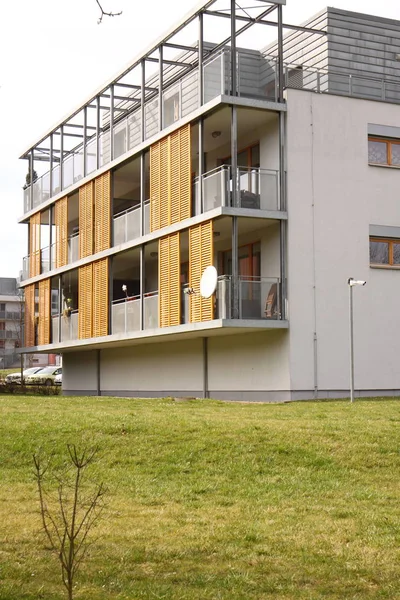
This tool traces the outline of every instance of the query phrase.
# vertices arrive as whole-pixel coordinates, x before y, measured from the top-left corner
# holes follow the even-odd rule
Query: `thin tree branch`
[[[101,5],[99,0],[95,0],[101,12],[101,15],[98,21],[98,24],[101,24],[103,17],[104,16],[114,17],[115,16],[120,16],[122,13],[122,11],[116,13],[112,12],[108,12],[104,11]]]

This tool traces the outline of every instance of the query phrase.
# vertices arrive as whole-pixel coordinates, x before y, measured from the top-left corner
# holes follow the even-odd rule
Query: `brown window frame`
[[[400,238],[384,238],[374,237],[370,236],[369,241],[370,242],[384,243],[388,243],[388,263],[374,263],[370,261],[370,266],[385,268],[391,267],[396,268],[400,268],[400,264],[393,262],[393,244],[400,244]]]
[[[385,143],[387,147],[386,155],[387,157],[387,162],[385,163],[374,162],[370,161],[368,156],[368,163],[372,165],[389,166],[396,168],[400,168],[400,164],[392,164],[392,145],[400,145],[400,140],[391,139],[378,137],[369,135],[368,138],[368,142],[376,142]]]

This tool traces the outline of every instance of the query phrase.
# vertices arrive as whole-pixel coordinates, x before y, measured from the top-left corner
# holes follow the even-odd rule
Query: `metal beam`
[[[198,92],[199,106],[202,106],[204,101],[204,84],[203,61],[203,52],[204,54],[203,41],[204,31],[203,14],[199,14],[198,33]]]
[[[158,78],[159,88],[158,92],[159,104],[159,131],[163,130],[163,66],[164,62],[163,57],[163,47],[164,46],[160,45],[159,50],[159,73]]]
[[[134,97],[115,95],[114,93],[114,100],[126,101],[135,102],[139,102],[141,101],[137,98],[132,98]],[[102,94],[101,97],[104,98],[111,98],[111,95],[109,94]]]
[[[240,15],[236,15],[236,19],[238,20],[247,22],[250,25],[256,24],[260,24],[270,26],[278,27],[278,23],[274,21],[269,21],[264,20],[261,16],[253,18]],[[319,35],[327,35],[326,31],[283,23],[282,25],[283,29],[285,29],[309,33],[313,33]],[[203,13],[212,16],[221,17],[230,19],[231,17],[230,13],[225,13],[214,11],[207,10]],[[273,6],[267,12],[271,12],[276,9],[278,6]],[[278,8],[282,8],[281,4]],[[213,52],[216,50],[213,48]]]
[[[167,59],[162,59],[162,62],[169,65],[183,67],[189,67],[193,66],[191,64],[180,61],[169,60]],[[155,62],[158,63],[160,60],[160,58],[150,57],[152,58],[147,58],[145,59],[151,62]],[[163,48],[161,44],[159,49]]]

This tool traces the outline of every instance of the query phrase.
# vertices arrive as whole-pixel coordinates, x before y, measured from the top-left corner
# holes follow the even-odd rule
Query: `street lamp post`
[[[348,279],[349,293],[349,313],[350,335],[350,400],[352,404],[354,401],[354,338],[353,315],[353,287],[357,285],[358,286],[365,286],[366,281],[362,280],[356,280],[351,277]]]

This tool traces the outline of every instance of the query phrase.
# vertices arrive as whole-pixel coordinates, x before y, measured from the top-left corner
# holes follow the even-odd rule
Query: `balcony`
[[[79,314],[78,310],[72,310],[70,316],[56,315],[52,316],[52,343],[62,342],[76,340],[78,339],[78,324]],[[61,339],[59,339],[59,329],[60,317],[61,319]]]
[[[239,188],[238,207],[242,208],[271,211],[280,211],[279,186],[279,172],[275,170],[249,167],[237,167],[237,177]],[[195,178],[194,187],[194,208],[195,214],[200,214],[216,208],[232,206],[232,168],[228,165],[223,165],[206,173],[202,177],[203,203],[200,207],[199,190],[199,178]]]
[[[114,334],[126,333],[141,330],[140,321],[140,296],[114,301],[112,304],[112,314],[111,333]],[[153,329],[158,327],[159,320],[158,315],[158,291],[148,293],[144,294],[143,300],[144,316],[144,329]]]
[[[23,314],[17,311],[0,311],[0,320],[5,321],[11,320],[14,321],[20,321],[22,317],[23,319]]]
[[[279,278],[253,277],[246,277],[240,276],[236,280],[230,275],[223,275],[218,278],[216,297],[216,308],[217,318],[222,319],[230,319],[234,318],[233,296],[235,282],[238,287],[238,319],[267,319],[282,320],[281,303],[281,286]]]
[[[113,236],[114,246],[115,246],[140,237],[140,228],[141,213],[140,206],[136,206],[115,215],[113,219]],[[148,200],[144,205],[144,234],[150,233],[150,203]]]
[[[0,340],[19,340],[20,336],[19,331],[5,330],[0,330]]]

